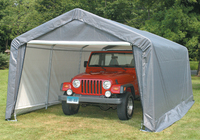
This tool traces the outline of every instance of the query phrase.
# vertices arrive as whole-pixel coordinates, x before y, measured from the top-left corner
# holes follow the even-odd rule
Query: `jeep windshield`
[[[134,65],[134,60],[133,53],[127,53],[109,52],[107,53],[94,53],[92,54],[90,59],[89,64],[88,66],[91,67],[115,67],[128,68],[132,68],[136,65]]]

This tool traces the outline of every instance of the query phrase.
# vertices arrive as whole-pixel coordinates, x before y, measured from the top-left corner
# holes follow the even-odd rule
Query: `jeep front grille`
[[[102,94],[102,81],[100,80],[81,80],[81,92],[87,94]]]

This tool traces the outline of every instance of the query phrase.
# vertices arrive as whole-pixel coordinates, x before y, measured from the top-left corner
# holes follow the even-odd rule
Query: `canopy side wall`
[[[49,64],[50,48],[49,50],[45,49],[36,49],[27,47],[26,52],[26,54],[24,62],[24,66],[22,72],[21,80],[17,97],[17,102],[15,107],[15,112],[18,114],[22,112],[22,111],[21,110],[26,107],[27,108],[29,108],[31,106],[40,105],[44,102],[45,104],[46,99],[46,95],[45,93],[48,82],[47,83],[48,75],[48,68]],[[17,111],[16,110],[20,110],[21,112]]]
[[[162,44],[161,42],[159,46],[155,46],[155,56],[157,60],[157,63],[155,67],[158,71],[157,74],[155,69],[154,83],[154,89],[156,89],[154,93],[154,98],[155,102],[154,106],[155,110],[155,131],[157,132],[161,131],[165,128],[166,128],[178,120],[182,118],[191,107],[194,103],[192,90],[191,75],[189,61],[188,52],[186,48],[180,45],[173,43],[169,41],[167,45],[170,47],[161,48]],[[159,78],[155,75],[160,74]],[[159,87],[158,84],[158,83],[162,84]],[[169,123],[164,123],[167,121]]]
[[[19,45],[20,45],[18,40],[16,39],[15,38],[12,42],[11,46],[11,50],[9,64],[9,73],[8,80],[7,97],[7,102],[6,106],[5,119],[10,119],[12,114],[14,113],[14,109],[17,99],[17,94],[14,94],[18,92],[19,87],[19,83],[21,79],[22,69],[23,68],[24,56],[26,48],[25,49],[26,45],[25,44],[23,45],[18,49],[17,49]]]
[[[73,10],[62,15],[43,24],[19,36],[12,41],[11,46],[10,58],[9,65],[8,87],[7,92],[7,101],[6,106],[5,119],[10,119],[12,114],[14,113],[14,108],[16,101],[16,97],[18,92],[20,76],[21,76],[22,68],[23,64],[19,62],[22,62],[24,61],[24,56],[25,48],[21,47],[29,41],[49,32],[56,28],[60,27],[60,26],[69,22],[73,19],[73,14],[74,14]]]
[[[158,40],[152,49],[150,54],[147,58],[145,69],[145,77],[143,83],[143,92],[149,94],[144,94],[142,98],[143,100],[144,125],[150,130],[156,132],[161,131],[171,125],[178,120],[182,118],[191,107],[194,104],[193,97],[191,79],[189,61],[188,52],[186,48],[173,42],[169,41],[165,44]]]

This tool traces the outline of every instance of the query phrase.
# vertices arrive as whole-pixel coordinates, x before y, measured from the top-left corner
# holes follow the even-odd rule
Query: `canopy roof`
[[[31,83],[37,85],[35,81],[31,81],[27,76],[31,75],[33,71],[27,66],[30,66],[31,57],[39,57],[44,59],[49,58],[49,62],[57,60],[59,56],[70,58],[75,54],[68,53],[69,49],[67,47],[69,45],[73,48],[82,48],[79,46],[89,45],[94,46],[87,50],[92,51],[94,47],[100,49],[110,46],[125,48],[131,45],[134,54],[138,81],[143,111],[143,124],[148,130],[157,132],[161,131],[183,117],[193,104],[193,97],[189,63],[188,52],[186,47],[161,37],[148,32],[139,30],[110,20],[98,16],[81,9],[74,9],[39,26],[21,35],[13,40],[11,44],[11,51],[9,72],[8,91],[7,96],[6,119],[10,119],[12,114],[16,114],[19,107],[22,103],[21,99],[24,93],[25,95],[30,98],[27,91],[23,91],[23,86],[30,87],[25,83]],[[64,77],[65,79],[69,79],[71,75],[77,74],[75,62],[70,65],[73,69],[73,74],[70,73],[65,76],[56,76],[64,71],[56,71],[55,67],[57,68],[65,64],[61,61],[56,61],[61,65],[52,65],[48,66],[46,72],[42,73],[43,69],[37,72],[44,75],[48,73],[50,78],[46,78],[47,88],[44,92],[49,96],[54,95],[57,87],[54,88],[50,86],[52,77],[58,82],[53,84],[58,85],[61,80],[59,82],[60,77]],[[40,108],[36,104],[32,102],[28,105],[25,105],[20,108],[34,108],[23,111],[25,112]],[[46,44],[50,46],[56,44],[57,46],[48,48],[49,52],[45,51],[41,56],[35,48],[45,49]],[[59,45],[65,46],[67,48],[62,52],[56,51],[56,47],[59,47]],[[41,107],[50,104],[48,98],[45,102],[41,101]],[[80,56],[82,62],[84,53],[76,53],[75,55]],[[34,88],[29,92],[34,95],[36,89]],[[52,101],[57,100],[56,97],[52,96]],[[39,68],[45,64],[40,64]],[[50,74],[53,70],[54,75]],[[89,56],[85,52],[85,56]],[[63,68],[68,69],[68,67],[64,67]]]

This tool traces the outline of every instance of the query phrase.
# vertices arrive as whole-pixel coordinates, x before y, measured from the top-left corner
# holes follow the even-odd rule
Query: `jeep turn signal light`
[[[63,86],[66,88],[69,88],[70,86],[68,84]]]
[[[64,83],[60,86],[62,86],[61,89],[62,91],[66,91],[71,88],[71,87],[70,83],[66,83],[68,82]]]
[[[120,86],[113,86],[111,89],[111,93],[120,93]]]
[[[118,91],[120,87],[113,87],[114,92],[115,91]]]
[[[126,91],[126,87],[124,87],[124,91]]]

